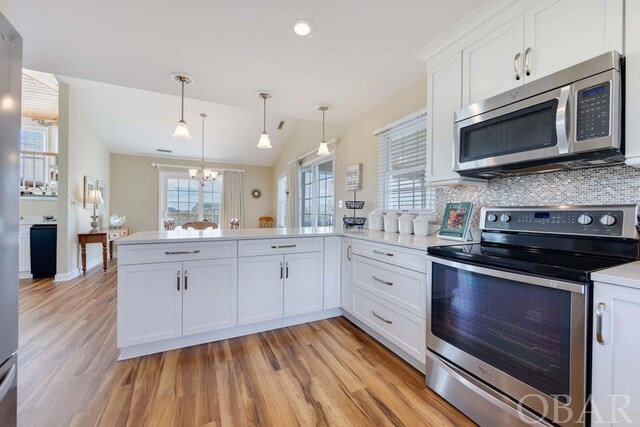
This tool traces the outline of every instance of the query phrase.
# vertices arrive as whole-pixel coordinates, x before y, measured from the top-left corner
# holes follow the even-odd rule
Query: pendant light
[[[199,169],[193,168],[189,170],[189,175],[192,180],[197,180],[203,188],[207,182],[215,180],[219,172],[208,169],[205,168],[204,151],[204,142],[205,140],[204,135],[206,114],[202,113],[200,115],[202,119],[202,149],[201,164]]]
[[[184,119],[184,91],[185,85],[189,85],[193,82],[192,78],[184,74],[176,73],[171,75],[172,79],[176,81],[181,84],[181,88],[182,92],[181,97],[181,118],[178,123],[172,136],[173,138],[183,140],[192,140],[188,127]]]
[[[266,105],[267,99],[269,99],[273,96],[267,92],[260,92],[256,95],[263,100],[263,131],[260,136],[259,141],[257,145],[258,148],[267,149],[271,149],[272,147],[268,134],[266,131]]]
[[[317,153],[318,156],[326,156],[330,155],[329,149],[327,144],[325,140],[325,112],[330,109],[329,108],[328,106],[319,106],[317,109],[322,112],[322,140],[319,146]]]

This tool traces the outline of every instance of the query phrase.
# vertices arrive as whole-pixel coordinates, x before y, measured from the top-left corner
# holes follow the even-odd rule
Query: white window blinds
[[[407,120],[393,125],[379,134],[379,207],[384,210],[431,211],[435,209],[436,190],[426,186],[425,178],[426,164],[426,114],[422,113]]]

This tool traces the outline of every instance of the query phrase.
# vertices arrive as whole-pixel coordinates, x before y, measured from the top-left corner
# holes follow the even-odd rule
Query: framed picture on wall
[[[97,188],[97,181],[96,179],[91,177],[85,176],[84,179],[84,185],[83,200],[84,208],[87,209],[92,209],[93,207],[91,204],[87,203],[88,196],[90,192],[91,191],[95,188]]]
[[[98,209],[102,209],[106,208],[106,204],[105,200],[106,196],[106,192],[105,191],[106,187],[105,181],[101,180],[97,180],[97,187],[99,190],[101,194],[104,202],[98,205]]]
[[[362,189],[362,165],[363,164],[359,163],[346,166],[345,171],[345,190],[350,191],[358,191]]]

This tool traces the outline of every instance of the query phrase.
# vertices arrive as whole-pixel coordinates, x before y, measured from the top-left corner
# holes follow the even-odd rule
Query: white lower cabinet
[[[311,252],[280,255],[272,255],[253,257],[239,257],[238,294],[238,324],[243,325],[291,316],[319,311],[323,310],[323,252]]]
[[[19,268],[20,278],[30,278],[31,274],[30,239],[30,233],[31,225],[19,225]]]
[[[594,301],[593,360],[592,377],[592,417],[593,425],[637,425],[640,421],[640,382],[637,377],[638,355],[640,355],[640,341],[637,328],[640,323],[640,290],[626,287],[595,282]]]
[[[314,253],[291,254],[284,257],[285,266],[284,289],[284,317],[319,311],[323,309],[323,252],[312,252]]]
[[[123,347],[154,342],[231,327],[237,324],[236,308],[237,304],[237,258],[224,259],[161,263],[119,266],[118,275],[118,346]]]
[[[150,264],[123,266],[119,267],[118,278],[118,346],[123,347],[174,338],[182,336],[182,262],[171,262],[160,264]]]
[[[257,257],[240,257],[238,263],[238,325],[244,325],[283,317],[283,294],[284,260],[283,255],[270,255]]]
[[[358,319],[419,362],[424,364],[426,341],[426,323],[424,319],[414,315],[384,300],[357,287],[353,287],[352,314]]]
[[[340,271],[341,273],[341,307],[347,312],[351,313],[352,309],[351,301],[352,297],[351,293],[352,285],[352,261],[353,257],[352,246],[352,239],[348,238],[342,238],[342,247]]]
[[[236,326],[237,322],[237,258],[227,259],[196,261],[188,261],[183,263],[183,275],[184,279],[183,294],[183,316],[182,335],[189,335],[217,330],[230,327]]]

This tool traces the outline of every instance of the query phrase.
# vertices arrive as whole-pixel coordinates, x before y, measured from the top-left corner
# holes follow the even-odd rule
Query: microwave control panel
[[[610,115],[611,99],[610,82],[604,82],[604,83],[578,91],[577,96],[577,141],[581,141],[608,136],[610,133]]]

